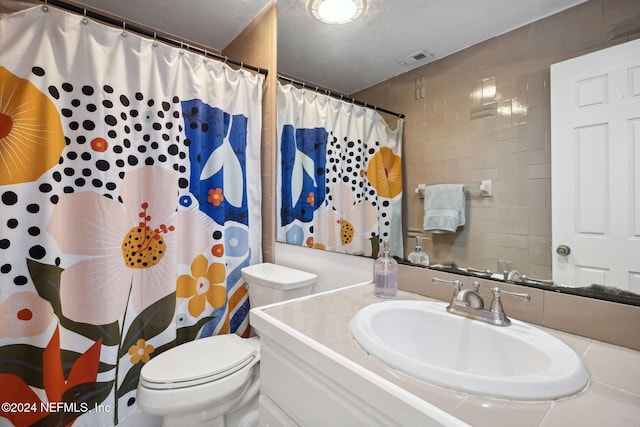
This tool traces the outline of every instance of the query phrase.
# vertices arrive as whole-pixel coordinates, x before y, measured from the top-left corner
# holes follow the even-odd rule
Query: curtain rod
[[[371,104],[368,104],[350,97],[344,96],[344,95],[333,91],[315,86],[309,85],[305,83],[280,74],[276,75],[279,80],[283,80],[290,83],[300,86],[305,89],[308,89],[322,94],[367,108],[374,109],[374,110],[395,116],[401,119],[405,118],[404,114],[393,112],[376,106]]]
[[[213,52],[207,50],[204,46],[191,44],[184,41],[179,41],[171,38],[167,35],[162,35],[152,30],[146,29],[126,21],[99,13],[82,6],[58,0],[40,0],[45,8],[50,5],[75,13],[80,14],[86,17],[117,27],[121,27],[125,31],[135,33],[164,43],[174,47],[178,47],[222,62],[232,64],[264,75],[268,75],[268,70],[250,65],[242,62],[231,59],[226,56]]]

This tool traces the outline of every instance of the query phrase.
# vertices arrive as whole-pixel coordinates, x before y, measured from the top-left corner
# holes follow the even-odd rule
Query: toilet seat
[[[140,374],[140,385],[150,389],[163,390],[190,387],[218,380],[233,374],[255,361],[258,356],[258,351],[255,345],[235,334],[228,334],[209,337],[189,342],[173,348],[157,356],[144,365]]]

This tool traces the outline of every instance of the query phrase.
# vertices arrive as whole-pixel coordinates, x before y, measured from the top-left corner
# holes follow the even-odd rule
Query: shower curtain
[[[135,394],[141,367],[152,358],[177,344],[212,335],[227,333],[247,334],[249,301],[240,268],[261,261],[260,166],[261,105],[263,76],[231,69],[227,65],[44,5],[0,18],[0,364],[0,415],[18,426],[113,425],[138,411]]]
[[[309,90],[278,84],[278,139],[277,204],[279,208],[277,238],[281,242],[344,253],[369,256],[377,254],[380,241],[388,241],[392,255],[402,256],[402,181],[401,148],[403,119],[399,119],[395,129],[391,129],[377,111]]]

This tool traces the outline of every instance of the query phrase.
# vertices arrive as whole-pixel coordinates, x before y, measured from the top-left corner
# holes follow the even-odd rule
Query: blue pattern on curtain
[[[201,205],[201,210],[222,226],[228,219],[248,226],[248,215],[246,191],[246,146],[247,118],[242,115],[231,115],[218,108],[213,108],[205,104],[200,100],[192,100],[182,102],[183,109],[186,113],[186,126],[185,131],[187,138],[196,146],[191,148],[189,153],[191,166],[190,187],[191,192],[198,195],[201,200],[206,200],[209,196],[209,189],[223,188],[226,176],[230,186],[238,186],[237,191],[233,191],[225,198],[220,200],[220,204],[208,203]],[[201,159],[208,159],[204,164]],[[233,170],[225,174],[229,169]]]
[[[326,149],[328,134],[324,128],[304,129],[296,129],[291,125],[283,125],[280,150],[282,160],[279,164],[283,167],[282,176],[286,178],[282,180],[282,187],[281,222],[284,227],[298,219],[303,222],[308,222],[312,220],[315,209],[310,209],[309,204],[303,195],[313,194],[314,206],[320,206],[324,202],[326,189],[323,178],[326,162]],[[298,197],[295,201],[292,186],[293,176],[296,171],[302,172],[302,187]],[[307,164],[313,164],[312,168],[297,164],[297,156],[304,156],[310,160]]]
[[[378,112],[307,90],[278,84],[278,139],[279,143],[277,180],[278,184],[277,203],[279,207],[277,238],[280,242],[358,255],[376,255],[380,239],[389,241],[392,254],[402,256],[402,172],[401,159],[402,119],[398,120],[397,128],[392,131]]]
[[[0,415],[15,424],[112,426],[138,411],[135,394],[141,368],[148,360],[183,342],[221,333],[248,334],[249,300],[240,269],[261,260],[261,215],[260,160],[262,77],[131,34],[56,9],[35,7],[0,19],[0,287],[0,401],[27,404],[32,411],[11,412],[1,408]]]

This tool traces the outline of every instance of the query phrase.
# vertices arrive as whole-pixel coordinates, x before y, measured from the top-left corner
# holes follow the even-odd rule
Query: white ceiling
[[[366,0],[369,8],[360,20],[344,25],[328,25],[315,20],[305,9],[308,0],[277,0],[278,16],[278,72],[346,94],[353,93],[493,37],[581,3],[586,0]],[[195,44],[222,51],[272,0],[78,0],[73,3],[84,5]],[[410,66],[400,64],[398,60],[425,50],[434,56]],[[0,11],[12,3],[17,0],[0,0]]]
[[[368,87],[488,39],[578,4],[585,0],[367,0],[369,8],[361,20],[341,26],[323,24],[313,19],[300,4],[302,0],[278,0],[278,71],[300,77],[325,87],[349,94]],[[398,61],[423,50],[429,51],[434,57],[410,66],[401,65]]]

